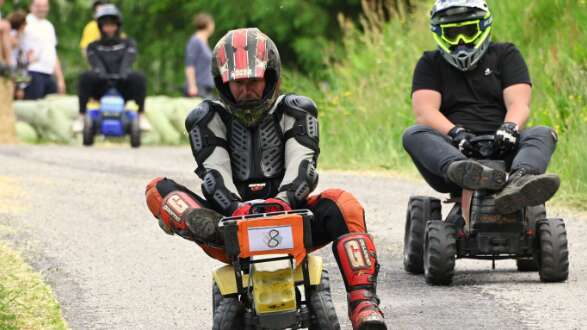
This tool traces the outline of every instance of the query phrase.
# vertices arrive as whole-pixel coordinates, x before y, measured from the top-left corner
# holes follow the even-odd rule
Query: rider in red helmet
[[[146,190],[147,205],[164,231],[196,242],[209,255],[224,262],[228,261],[223,249],[223,240],[218,231],[218,222],[222,216],[247,214],[254,203],[259,200],[279,204],[286,210],[304,208],[310,209],[315,215],[312,225],[312,240],[317,248],[333,242],[332,247],[348,292],[349,314],[354,329],[386,329],[375,290],[379,266],[372,238],[366,231],[363,207],[354,196],[340,189],[332,189],[310,196],[319,181],[316,168],[319,151],[319,136],[316,104],[310,99],[300,95],[280,93],[280,56],[273,41],[256,28],[231,30],[218,43],[213,52],[213,78],[221,100],[204,100],[186,119],[186,127],[197,167],[196,173],[202,181],[202,197],[168,178],[156,178],[149,183]]]

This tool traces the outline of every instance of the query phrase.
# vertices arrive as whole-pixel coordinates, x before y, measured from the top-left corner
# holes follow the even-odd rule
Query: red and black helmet
[[[212,69],[215,85],[219,92],[221,98],[227,107],[227,110],[243,124],[250,127],[256,125],[271,108],[274,104],[279,94],[280,71],[281,65],[279,53],[273,41],[257,28],[243,28],[229,31],[216,45],[213,52],[213,64]],[[244,79],[251,79],[253,78],[265,78],[266,86],[261,99],[257,101],[236,102],[228,86],[228,82]]]

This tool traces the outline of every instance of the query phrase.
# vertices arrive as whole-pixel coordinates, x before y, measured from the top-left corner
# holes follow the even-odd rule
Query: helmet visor
[[[480,26],[480,20],[474,20],[468,21],[455,23],[443,24],[440,25],[441,29],[441,38],[448,44],[452,46],[456,46],[461,42],[468,44],[474,43],[476,40],[482,33]]]

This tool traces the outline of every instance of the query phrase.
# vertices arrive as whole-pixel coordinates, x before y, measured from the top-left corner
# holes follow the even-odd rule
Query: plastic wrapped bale
[[[63,113],[68,118],[72,120],[78,118],[79,114],[79,104],[77,96],[67,95],[60,95],[52,94],[54,95],[49,95],[43,100],[47,105],[49,109],[54,109],[54,111],[58,111]]]
[[[153,129],[156,131],[160,138],[160,142],[164,144],[179,144],[181,141],[181,136],[179,132],[175,129],[168,118],[164,112],[155,107],[146,108],[145,115],[149,121]]]
[[[29,124],[25,122],[20,121],[16,121],[16,135],[19,141],[26,143],[36,143],[40,140],[39,139],[38,135],[34,128]]]
[[[195,107],[201,103],[202,99],[200,98],[178,98],[173,101],[173,106],[174,108],[170,118],[172,124],[182,135],[186,135],[185,128],[185,120],[189,114]],[[187,143],[187,138],[183,140]]]
[[[144,145],[157,145],[161,144],[161,138],[159,134],[155,129],[150,129],[152,130],[146,131],[141,133],[141,144]]]
[[[50,109],[47,102],[43,99],[38,101],[20,101],[14,102],[14,109],[18,120],[23,121],[31,125],[37,132],[40,139],[50,142],[65,143],[70,143],[72,140],[71,121],[66,114],[58,109]]]

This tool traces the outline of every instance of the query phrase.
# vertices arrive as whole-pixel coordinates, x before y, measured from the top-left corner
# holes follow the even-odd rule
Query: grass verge
[[[60,307],[56,300],[50,287],[44,283],[40,275],[32,270],[19,255],[5,244],[0,241],[0,329],[10,330],[15,329],[67,329],[67,325],[62,316]]]

